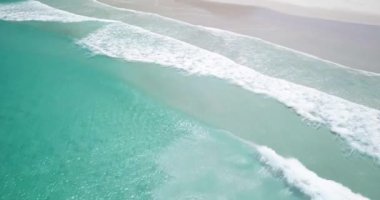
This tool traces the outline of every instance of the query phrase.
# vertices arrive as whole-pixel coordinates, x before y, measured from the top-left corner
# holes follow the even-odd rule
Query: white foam
[[[295,53],[296,54],[309,58],[320,61],[324,63],[328,64],[332,67],[336,67],[340,68],[363,75],[368,76],[380,76],[380,73],[372,72],[359,69],[356,67],[351,67],[344,65],[328,60],[321,58],[317,56],[313,55],[300,51],[288,47],[282,46],[277,44],[263,39],[250,36],[237,33],[226,30],[219,29],[210,27],[200,27],[203,29],[208,31],[218,37],[223,38],[227,40],[240,39],[249,39],[262,42],[269,45],[273,46],[275,48]]]
[[[353,192],[347,187],[337,182],[320,177],[314,172],[304,166],[301,162],[294,158],[286,158],[279,155],[273,150],[265,146],[260,146],[246,140],[240,138],[229,132],[219,130],[209,129],[192,122],[184,121],[179,124],[179,127],[186,130],[186,137],[177,140],[168,147],[161,155],[158,162],[165,171],[172,176],[182,180],[166,183],[171,187],[175,187],[179,184],[183,184],[183,180],[194,182],[200,175],[214,173],[229,177],[220,181],[222,186],[231,187],[235,185],[228,185],[238,182],[252,190],[257,189],[256,185],[262,181],[267,182],[261,179],[271,177],[265,172],[273,172],[272,174],[279,175],[290,187],[294,187],[302,193],[314,200],[365,200],[369,198]],[[252,166],[252,154],[256,154],[257,151],[259,161],[263,164],[263,168],[252,168],[249,170],[258,170],[253,173],[244,173],[243,177],[233,174],[231,170],[224,168],[223,163],[219,162],[220,158],[233,156],[233,161],[245,164]],[[199,167],[197,164],[193,164],[190,160],[196,160],[203,164]],[[230,141],[236,141],[242,149],[237,150],[235,144]],[[212,159],[207,159],[206,155],[213,154]],[[216,199],[214,196],[203,199]],[[173,165],[173,160],[179,164]],[[223,193],[224,198],[227,193]],[[235,187],[233,192],[237,191]],[[256,174],[259,173],[263,176]]]
[[[72,13],[57,9],[42,3],[38,1],[32,0],[23,1],[14,3],[10,3],[0,4],[0,20],[13,21],[45,21],[62,22],[66,23],[71,22],[96,21],[108,21],[89,17],[78,15]]]
[[[267,76],[257,72],[250,68],[235,63],[231,60],[222,56],[169,37],[150,32],[142,28],[120,23],[115,23],[106,26],[82,39],[78,43],[91,50],[96,53],[103,54],[112,57],[122,58],[126,60],[143,62],[156,63],[164,66],[178,68],[184,70],[191,74],[214,76],[240,86],[255,93],[264,94],[274,98],[293,109],[300,115],[309,120],[327,125],[333,131],[346,140],[352,147],[361,152],[380,160],[380,111],[333,96],[314,89],[299,85],[283,80]]]
[[[262,162],[271,168],[271,170],[282,175],[288,184],[297,188],[310,197],[314,200],[362,200],[369,199],[361,195],[354,193],[348,188],[339,183],[319,177],[316,173],[306,168],[302,163],[297,160],[293,158],[285,158],[280,156],[273,150],[267,147],[263,146],[256,146],[257,150],[260,154]]]
[[[289,185],[298,189],[304,194],[308,196],[313,200],[368,200],[368,198],[363,196],[360,194],[352,192],[350,189],[340,183],[320,177],[314,172],[306,168],[301,162],[294,158],[286,158],[279,155],[272,149],[266,146],[262,146],[246,140],[242,139],[238,137],[233,134],[224,131],[224,133],[233,138],[253,148],[258,152],[260,159],[261,163],[269,167],[271,171],[282,176]]]
[[[226,30],[219,29],[217,28],[191,24],[186,22],[167,17],[154,13],[145,12],[119,7],[112,6],[108,4],[101,2],[97,0],[92,0],[93,2],[98,4],[104,7],[107,7],[115,10],[124,11],[129,13],[133,13],[141,16],[158,18],[163,20],[172,22],[176,24],[182,25],[195,28],[201,30],[207,31],[220,37],[224,39],[228,38],[230,39],[234,38],[235,39],[244,38],[262,42],[272,46],[279,49],[288,51],[313,59],[318,60],[325,63],[330,64],[331,67],[336,67],[345,69],[349,71],[361,74],[367,76],[380,76],[380,73],[372,72],[359,69],[354,66],[348,66],[328,60],[321,58],[317,56],[300,51],[287,47],[278,44],[256,37],[241,34]]]

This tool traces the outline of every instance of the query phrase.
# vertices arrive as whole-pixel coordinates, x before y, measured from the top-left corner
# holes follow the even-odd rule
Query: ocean
[[[2,1],[0,5],[0,146],[0,199],[227,199],[379,199],[378,181],[380,177],[380,75],[350,68],[255,38],[217,29],[193,25],[148,13],[116,8],[90,0],[44,1],[27,0],[23,1]]]

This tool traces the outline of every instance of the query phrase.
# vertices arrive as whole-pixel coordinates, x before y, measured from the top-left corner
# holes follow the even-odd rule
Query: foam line
[[[249,156],[255,154],[254,159],[257,159],[263,166],[268,171],[275,176],[281,178],[289,186],[296,189],[307,196],[314,200],[369,200],[360,194],[355,193],[345,186],[340,183],[320,177],[314,172],[304,166],[301,162],[294,158],[287,158],[278,154],[272,149],[268,147],[259,145],[247,140],[245,140],[227,131],[206,128],[195,123],[189,122],[181,122],[179,127],[183,127],[187,133],[192,133],[185,138],[180,139],[173,143],[168,149],[170,154],[177,155],[179,151],[181,152],[196,148],[197,150],[201,149],[202,153],[204,153],[203,145],[210,145],[214,147],[214,142],[221,144],[219,139],[229,141],[228,144],[231,144],[230,141],[235,141],[243,147],[242,151],[249,152],[248,154],[244,153],[248,160],[253,158]],[[172,156],[169,156],[169,162],[168,167],[163,167],[168,170],[169,175],[178,167],[172,165]],[[228,146],[219,146],[218,144],[217,148],[228,148]],[[203,146],[194,146],[194,141],[197,145],[199,144]],[[179,170],[181,174],[187,170]],[[235,154],[239,154],[239,152],[229,152]],[[185,153],[185,157],[190,154]],[[189,140],[191,144],[189,148]],[[217,141],[215,137],[219,138]]]
[[[111,20],[105,20],[89,17],[79,15],[68,12],[51,7],[38,1],[32,0],[23,1],[12,3],[8,3],[0,4],[0,20],[11,21],[47,21],[69,23],[75,22],[92,21],[96,21],[111,22]]]
[[[378,94],[377,88],[380,87],[380,74],[350,68],[300,52],[284,47],[253,37],[237,34],[233,32],[218,29],[192,25],[185,22],[163,17],[156,14],[147,13],[109,6],[106,4],[101,3],[93,5],[114,13],[119,18],[125,19],[125,23],[138,26],[153,32],[180,40],[221,55],[230,59],[239,64],[252,68],[257,71],[267,75],[282,79],[319,90],[332,95],[338,96],[353,102],[377,109],[380,109],[380,93]]]
[[[367,76],[380,76],[380,73],[373,72],[362,70],[357,68],[344,65],[328,60],[300,51],[287,47],[265,40],[261,38],[245,35],[226,30],[219,29],[217,28],[191,24],[186,22],[167,17],[154,13],[145,12],[129,9],[117,7],[101,2],[97,0],[91,0],[94,2],[104,7],[107,7],[115,10],[124,11],[144,16],[150,16],[159,18],[168,21],[178,24],[193,27],[202,30],[217,34],[220,36],[232,37],[252,39],[253,40],[262,42],[270,45],[278,49],[289,51],[300,55],[326,63],[330,64],[336,67],[344,69]]]
[[[121,23],[115,23],[108,25],[89,35],[78,42],[82,46],[89,49],[95,53],[123,59],[130,61],[135,61],[153,63],[159,64],[163,66],[177,68],[186,71],[191,74],[213,76],[230,82],[252,92],[269,96],[275,99],[296,111],[300,115],[309,120],[326,125],[334,132],[346,140],[352,147],[361,152],[380,160],[380,111],[375,109],[351,102],[341,98],[327,94],[317,90],[283,80],[267,76],[257,72],[250,68],[237,64],[231,60],[218,54],[208,51],[178,40],[151,32],[141,28]]]
[[[278,154],[272,149],[266,146],[258,145],[254,143],[240,138],[228,132],[222,131],[226,134],[236,140],[250,147],[254,148],[254,150],[258,152],[260,161],[262,163],[269,168],[271,172],[281,176],[286,182],[286,183],[295,188],[296,188],[304,194],[308,196],[313,200],[369,200],[368,198],[363,196],[360,194],[352,192],[349,188],[345,186],[340,183],[320,177],[314,172],[305,167],[301,162],[294,158],[286,158]]]
[[[270,170],[276,173],[281,174],[287,183],[292,186],[298,189],[303,193],[307,195],[314,200],[367,200],[369,199],[359,194],[353,192],[348,188],[337,182],[319,177],[316,173],[306,168],[302,163],[297,160],[293,158],[285,158],[280,156],[273,150],[267,147],[263,146],[256,146],[257,151],[260,153],[261,159],[260,157],[261,162],[268,166]]]
[[[379,126],[380,116],[379,111],[349,102],[343,99],[325,94],[313,89],[263,75],[249,68],[239,65],[224,57],[177,40],[150,32],[140,28],[120,23],[113,23],[91,34],[78,43],[98,53],[133,61],[150,62],[181,69],[193,74],[216,76],[254,92],[268,95],[291,107],[301,115],[311,120],[327,124],[360,151],[378,158],[380,153],[376,146],[379,140]],[[281,157],[268,147],[253,145],[260,154],[261,162],[268,166],[274,171],[282,174],[287,183],[299,189],[314,200],[325,199],[368,199],[353,192],[339,183],[322,178],[302,165],[298,160],[292,158],[288,159]],[[47,21],[68,22],[99,21],[99,19],[82,16],[53,8],[37,1],[30,0],[24,2],[4,4],[0,4],[0,19],[12,21]]]
[[[352,72],[360,73],[360,74],[368,76],[380,76],[380,73],[372,72],[359,69],[340,64],[332,61],[321,58],[317,56],[313,55],[300,51],[287,47],[268,41],[263,39],[246,35],[241,34],[226,30],[219,29],[211,27],[202,27],[202,28],[211,32],[216,35],[223,37],[223,36],[228,37],[244,38],[259,41],[270,45],[278,49],[280,49],[292,52],[312,59],[318,60],[325,63],[333,65],[336,67],[348,70]]]

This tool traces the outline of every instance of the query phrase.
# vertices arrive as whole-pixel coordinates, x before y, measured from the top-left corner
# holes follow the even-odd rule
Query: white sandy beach
[[[144,199],[167,200],[188,199],[211,200],[215,199],[316,200],[359,200],[380,199],[378,184],[380,177],[380,55],[380,27],[363,17],[369,15],[376,19],[377,3],[373,0],[322,0],[306,4],[307,0],[291,0],[283,7],[285,0],[66,0],[8,0],[0,6],[0,89],[2,95],[0,106],[0,148],[4,147],[0,177],[5,183],[0,189],[0,199]]]
[[[253,6],[266,8],[289,14],[301,16],[325,19],[347,22],[358,23],[372,25],[380,25],[380,1],[374,0],[323,0],[315,1],[293,0],[206,0],[208,1],[218,3],[222,3],[238,5]]]
[[[235,1],[229,0],[154,0],[101,0],[101,2],[114,6],[136,10],[155,13],[194,24],[218,28],[256,37],[300,51],[347,66],[360,69],[380,73],[380,25],[380,17],[377,13],[380,3],[371,0],[369,5],[356,6],[359,1],[338,7],[345,0],[335,0],[336,5],[330,4],[326,1],[319,1],[319,3],[312,3],[308,8],[303,4],[297,4],[296,0],[290,1],[285,5],[283,0],[262,0],[258,1],[246,0]]]

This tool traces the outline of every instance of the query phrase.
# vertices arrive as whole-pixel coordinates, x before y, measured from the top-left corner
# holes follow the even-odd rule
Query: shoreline
[[[112,6],[146,12],[155,13],[167,17],[197,25],[221,29],[237,33],[262,39],[272,43],[332,62],[352,68],[376,73],[380,73],[380,32],[380,26],[344,22],[291,15],[282,13],[265,8],[250,6],[236,5],[198,0],[162,0],[155,4],[151,4],[149,0],[143,0],[136,2],[128,2],[121,0],[99,0],[99,2]]]
[[[315,18],[329,20],[344,22],[349,23],[353,23],[371,25],[380,25],[380,3],[372,5],[361,6],[355,1],[356,5],[349,5],[349,3],[344,2],[340,2],[340,4],[330,5],[326,5],[326,2],[322,3],[312,2],[303,3],[297,1],[287,0],[221,0],[197,0],[199,1],[203,1],[216,3],[220,3],[230,5],[235,5],[257,7],[270,9],[281,13],[303,17]]]

